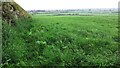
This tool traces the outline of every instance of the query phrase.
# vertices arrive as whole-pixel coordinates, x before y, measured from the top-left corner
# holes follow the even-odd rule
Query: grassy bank
[[[118,51],[118,20],[117,16],[48,16],[34,15],[32,21],[20,20],[16,26],[12,27],[3,24],[3,66],[9,65],[26,66],[97,66],[97,65],[101,66],[118,65],[117,61],[118,57],[117,55]]]

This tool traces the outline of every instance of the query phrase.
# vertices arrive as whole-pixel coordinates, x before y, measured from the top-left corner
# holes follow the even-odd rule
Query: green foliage
[[[22,19],[17,22],[16,26],[11,27],[9,26],[5,23],[3,23],[3,66],[51,66],[109,66],[118,65],[117,61],[118,57],[117,52],[118,54],[118,41],[116,41],[118,33],[117,31],[118,29],[116,28],[117,24],[117,17],[115,16],[67,16],[44,16],[34,15],[32,20],[31,21]]]

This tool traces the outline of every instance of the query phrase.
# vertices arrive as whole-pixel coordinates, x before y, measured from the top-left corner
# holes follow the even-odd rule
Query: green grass
[[[3,66],[9,65],[11,66],[15,65],[20,66],[104,66],[117,65],[118,55],[117,56],[118,50],[118,23],[117,19],[118,20],[117,16],[48,16],[34,15],[32,21],[28,21],[22,20],[18,21],[18,24],[14,27],[9,27],[5,25],[4,24],[3,37],[4,42],[3,47]]]

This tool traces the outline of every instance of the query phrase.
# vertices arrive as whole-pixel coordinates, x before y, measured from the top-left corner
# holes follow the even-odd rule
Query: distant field
[[[57,11],[59,12],[55,11],[57,12],[52,11],[54,12],[32,12],[31,14],[35,15],[48,16],[99,16],[97,15],[102,16],[118,16],[118,13],[114,12],[102,12],[98,11],[100,12],[94,12],[96,11],[92,12],[94,11],[89,12],[91,11],[87,12],[89,11],[79,12],[72,12],[74,11],[70,12],[64,12],[66,11],[62,12]]]
[[[30,65],[37,66],[35,65],[48,66],[94,66],[98,65],[100,66],[113,65],[117,65],[118,55],[117,56],[118,50],[118,17],[115,15],[110,16],[108,15],[83,16],[45,16],[47,15],[42,16],[38,14],[34,14],[36,15],[33,15],[33,19],[32,21],[25,24],[25,22],[24,21],[25,27],[22,26],[18,26],[18,28],[13,30],[16,30],[16,32],[12,32],[11,36],[13,35],[17,37],[12,39],[11,40],[11,46],[8,46],[9,50],[5,49],[5,51],[4,51],[6,55],[3,56],[6,56],[7,54],[8,53],[12,53],[8,55],[10,56],[13,54],[14,54],[14,58],[13,59],[9,57],[9,58],[5,59],[7,58],[3,58],[6,63],[7,59],[11,59],[14,60],[14,63],[17,65]],[[13,49],[14,49],[13,52],[8,52]],[[20,49],[19,52],[16,48]],[[31,26],[28,25],[30,22]],[[26,28],[27,30],[26,30],[22,28]],[[30,27],[28,28],[27,29],[26,27]],[[12,64],[12,62],[9,63]],[[19,59],[17,60],[14,59]]]

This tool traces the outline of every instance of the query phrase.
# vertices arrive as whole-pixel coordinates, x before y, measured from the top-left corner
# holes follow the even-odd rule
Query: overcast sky
[[[89,8],[118,8],[118,3],[120,0],[15,0],[16,2],[26,10],[37,10],[38,9],[43,10],[47,10],[62,9],[74,9]]]

